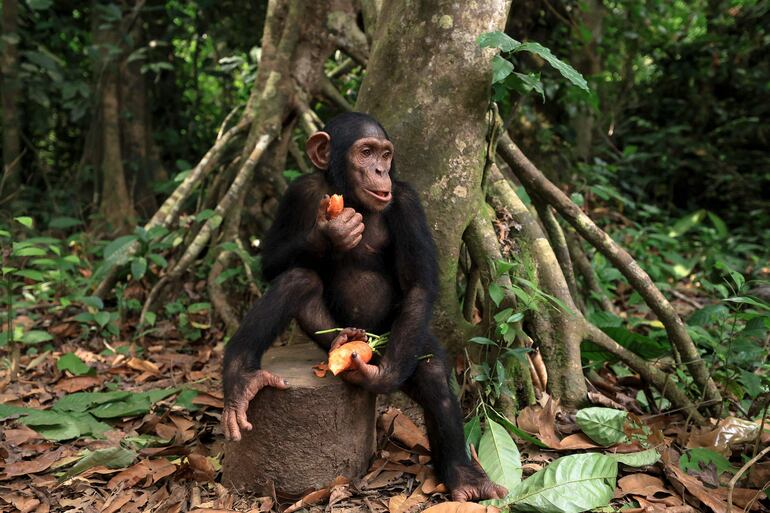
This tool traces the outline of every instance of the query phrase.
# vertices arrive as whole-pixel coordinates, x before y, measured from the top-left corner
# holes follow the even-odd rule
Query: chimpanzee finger
[[[359,244],[363,237],[362,235],[356,235],[354,239],[350,240],[350,242],[345,245],[345,250],[350,250],[354,248]]]
[[[330,352],[334,350],[348,342],[348,336],[344,333],[344,329],[334,340],[330,348]]]
[[[268,386],[280,389],[284,389],[288,388],[288,381],[272,373],[267,371],[263,371]]]
[[[356,215],[356,211],[353,209],[348,207],[343,209],[341,213],[333,220],[336,222],[342,224],[346,224]]]
[[[247,411],[246,407],[240,407],[236,409],[236,418],[239,428],[248,431],[252,430],[253,426],[247,419]]]
[[[377,376],[379,369],[377,366],[369,364],[365,362],[359,358],[357,353],[353,352],[351,355],[351,361],[353,370],[360,372],[366,381],[371,381]]]
[[[347,340],[350,341],[359,340],[366,341],[366,334],[365,330],[357,328],[349,327],[345,327],[340,333],[340,335],[345,335]]]
[[[225,435],[228,440],[237,441],[241,439],[240,433],[235,416],[234,408],[227,408],[223,416],[223,428]]]

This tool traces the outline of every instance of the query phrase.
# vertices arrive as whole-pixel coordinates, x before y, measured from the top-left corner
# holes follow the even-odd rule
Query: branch
[[[324,75],[321,79],[321,90],[324,96],[340,109],[346,112],[352,111],[353,107],[340,92],[329,78]]]
[[[650,277],[627,252],[602,230],[576,205],[559,189],[544,176],[513,142],[507,134],[503,134],[498,145],[498,151],[528,191],[541,197],[557,210],[562,217],[574,227],[579,234],[602,253],[625,277],[663,324],[671,341],[682,355],[695,382],[704,392],[709,404],[717,405],[721,403],[721,396],[709,374],[707,367],[690,337],[684,324],[672,306],[655,285]]]
[[[588,340],[617,357],[649,383],[656,387],[673,405],[686,411],[696,423],[703,425],[706,421],[700,414],[695,406],[686,395],[666,373],[656,368],[639,356],[619,344],[600,329],[587,321],[585,321],[585,328]]]

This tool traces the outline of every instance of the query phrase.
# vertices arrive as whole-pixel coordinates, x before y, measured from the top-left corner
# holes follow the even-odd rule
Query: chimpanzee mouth
[[[391,191],[377,191],[373,190],[365,189],[367,193],[368,193],[380,201],[387,202],[391,200],[392,196]]]

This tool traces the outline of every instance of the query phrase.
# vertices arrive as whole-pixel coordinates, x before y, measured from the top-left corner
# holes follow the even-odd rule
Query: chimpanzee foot
[[[471,465],[456,467],[452,472],[454,475],[451,479],[447,479],[447,485],[451,492],[451,497],[453,501],[463,502],[470,501],[479,501],[487,499],[502,499],[508,494],[508,490],[504,487],[495,483],[489,479],[483,470],[477,466],[477,464],[473,463]]]

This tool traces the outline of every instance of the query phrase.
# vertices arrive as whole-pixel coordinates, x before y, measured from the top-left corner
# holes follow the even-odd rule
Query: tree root
[[[565,235],[572,260],[577,271],[582,276],[586,289],[586,296],[589,297],[592,295],[596,297],[604,311],[615,313],[615,309],[613,304],[604,292],[599,284],[598,278],[587,256],[581,246],[580,241],[572,232]]]
[[[143,228],[147,231],[157,226],[169,227],[180,211],[185,200],[198,184],[218,165],[225,150],[236,138],[248,130],[252,120],[251,116],[245,115],[238,124],[226,131],[209,150],[183,181],[165,201],[158,210]],[[112,287],[117,274],[118,266],[114,265],[105,270],[105,275],[95,289],[93,294],[101,298],[105,297]],[[129,257],[135,254],[140,247],[140,243],[136,241],[126,248],[125,255]]]
[[[718,406],[721,402],[721,396],[707,369],[706,365],[689,335],[684,324],[672,306],[655,285],[650,277],[627,252],[602,230],[576,205],[559,189],[544,176],[505,133],[500,139],[498,146],[498,152],[530,194],[538,196],[555,208],[564,219],[571,224],[580,235],[603,254],[625,277],[663,324],[672,343],[682,356],[696,384],[704,393],[708,404]]]
[[[177,279],[187,270],[203,249],[208,242],[215,227],[219,225],[233,206],[238,198],[243,187],[247,184],[253,173],[254,169],[265,151],[274,138],[275,134],[267,133],[259,138],[250,155],[241,168],[223,198],[215,209],[215,215],[207,220],[175,266],[154,286],[145,302],[140,318],[140,324],[143,324],[147,313],[153,306],[166,284]]]

